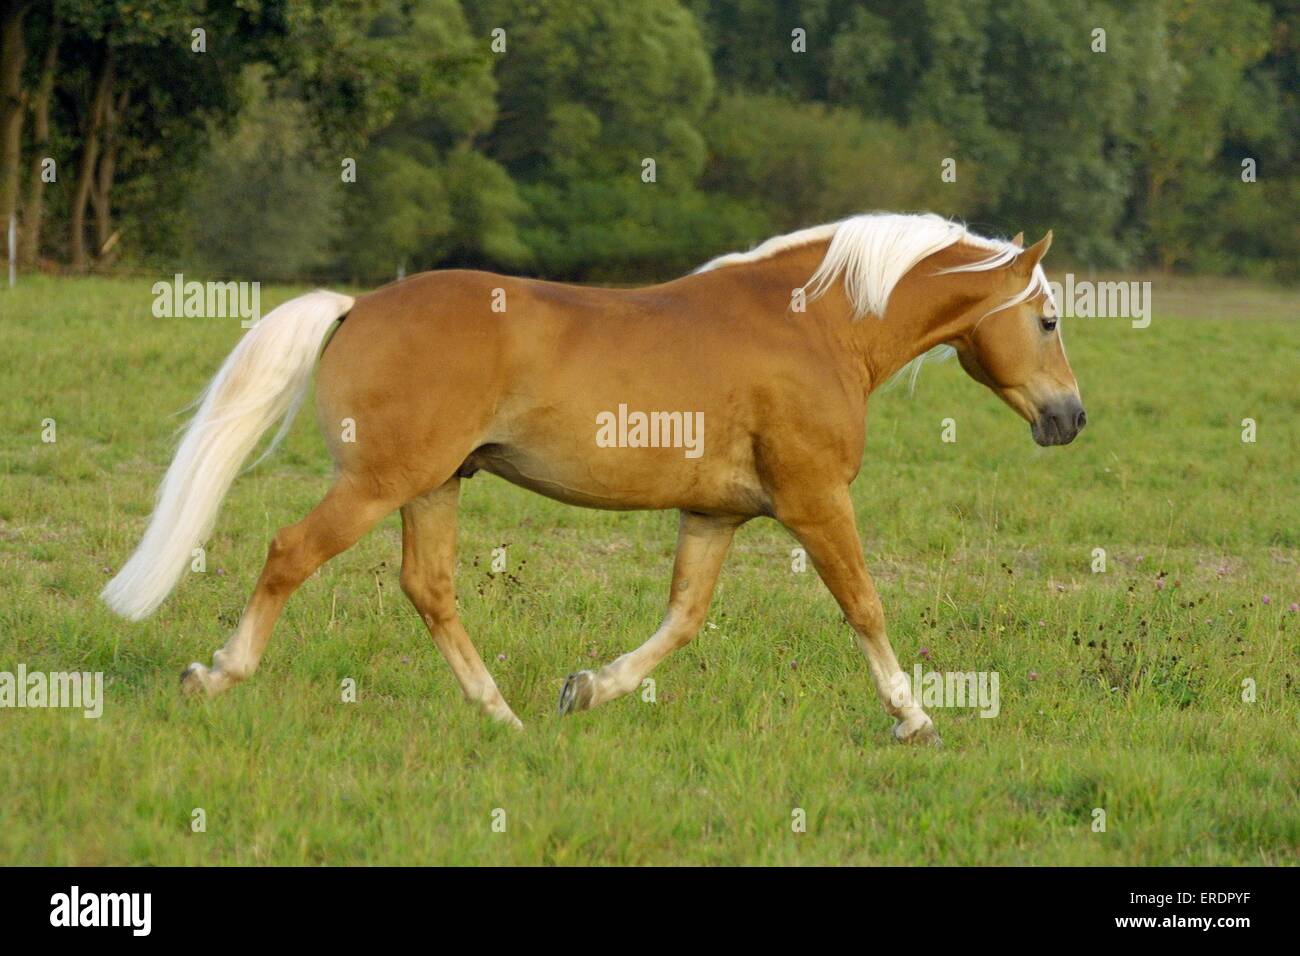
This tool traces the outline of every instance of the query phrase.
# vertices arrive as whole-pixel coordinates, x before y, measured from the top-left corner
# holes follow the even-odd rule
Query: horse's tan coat
[[[571,675],[562,694],[562,710],[584,709],[630,692],[667,655],[698,632],[734,531],[748,519],[766,515],[783,523],[802,544],[858,636],[880,698],[902,740],[938,741],[930,719],[899,684],[901,671],[886,636],[884,612],[863,557],[849,490],[864,454],[867,401],[871,392],[914,357],[944,342],[957,347],[964,368],[1032,423],[1078,392],[1058,335],[1041,329],[1042,297],[977,321],[1021,289],[1051,237],[999,270],[937,275],[938,269],[980,259],[988,251],[960,243],[925,259],[895,286],[885,317],[851,318],[848,300],[838,286],[794,312],[791,296],[818,267],[828,243],[818,242],[639,290],[597,289],[465,271],[425,273],[361,296],[323,352],[318,371],[317,414],[338,469],[337,481],[320,505],[300,522],[279,531],[240,627],[210,668],[191,668],[186,682],[214,693],[253,673],[287,596],[327,559],[350,546],[383,516],[400,507],[404,526],[402,583],[468,696],[495,717],[518,724],[458,619],[453,584],[458,486],[463,477],[484,470],[563,502],[609,509],[679,509],[682,523],[666,618],[651,640],[599,670]],[[690,459],[678,448],[598,448],[597,416],[619,407],[704,413],[704,454]],[[354,424],[355,441],[343,441],[345,419]]]

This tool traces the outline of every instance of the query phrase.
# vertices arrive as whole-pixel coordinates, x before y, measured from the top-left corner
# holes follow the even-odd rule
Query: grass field
[[[185,407],[239,337],[237,320],[153,319],[149,280],[27,280],[0,300],[0,669],[104,671],[106,704],[98,721],[68,710],[0,709],[0,864],[740,864],[1295,864],[1300,843],[1300,569],[1300,296],[1272,289],[1155,278],[1153,325],[1134,331],[1125,320],[1066,320],[1067,346],[1088,407],[1089,428],[1067,449],[1038,449],[1020,420],[951,364],[926,368],[912,397],[902,388],[874,398],[864,466],[854,487],[859,523],[904,668],[998,672],[1002,711],[992,720],[963,709],[931,709],[947,747],[940,751],[895,747],[848,626],[815,574],[791,572],[792,541],[776,523],[756,520],[740,532],[702,636],[656,670],[657,702],[635,696],[562,720],[553,711],[564,674],[607,661],[644,641],[661,618],[677,523],[673,513],[615,514],[564,507],[482,474],[463,487],[459,592],[464,622],[526,729],[521,735],[483,720],[467,703],[398,586],[399,525],[395,516],[308,582],[291,600],[256,678],[213,703],[180,699],[176,677],[190,660],[207,661],[235,623],[275,529],[300,518],[327,488],[329,464],[309,413],[274,458],[236,482],[207,550],[207,573],[189,575],[157,615],[137,625],[114,618],[95,596],[138,541]],[[505,544],[510,573],[490,574],[491,549]],[[940,421],[957,419],[957,443],[940,442]],[[263,312],[297,290],[263,290]],[[1257,420],[1258,441],[1243,443],[1241,420]],[[1106,573],[1091,573],[1094,547],[1107,551]],[[356,679],[357,702],[342,702],[341,681]],[[53,418],[58,441],[42,442],[42,420]],[[806,811],[806,833],[792,832],[794,809]],[[194,809],[204,809],[206,832],[192,831]]]

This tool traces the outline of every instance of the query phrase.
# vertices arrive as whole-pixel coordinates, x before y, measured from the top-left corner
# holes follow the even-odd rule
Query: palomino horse
[[[864,560],[849,489],[863,458],[867,398],[880,384],[937,346],[954,346],[964,369],[1027,420],[1039,445],[1068,444],[1085,422],[1078,391],[1059,336],[1056,307],[1040,263],[1051,233],[1034,245],[982,238],[941,217],[874,214],[771,239],[747,253],[724,256],[675,281],[640,289],[591,288],[457,270],[419,274],[357,298],[321,291],[299,297],[270,312],[239,342],[203,395],[158,493],[157,506],[139,547],[102,595],[116,612],[136,620],[152,612],[176,585],[194,548],[210,534],[222,498],[261,435],[279,420],[282,438],[319,362],[316,411],[338,473],[327,495],[304,519],[279,531],[238,627],[209,667],[193,663],[182,676],[184,688],[217,694],[254,673],[285,600],[311,574],[399,507],[403,518],[402,584],[469,699],[493,717],[519,725],[459,621],[453,584],[459,482],[481,469],[563,502],[605,509],[679,509],[681,524],[666,616],[650,640],[598,670],[571,674],[561,691],[560,711],[585,710],[630,692],[667,654],[689,642],[700,628],[736,528],[755,516],[775,517],[796,536],[853,627],[898,741],[939,743],[932,721],[914,701],[887,637],[882,606]]]

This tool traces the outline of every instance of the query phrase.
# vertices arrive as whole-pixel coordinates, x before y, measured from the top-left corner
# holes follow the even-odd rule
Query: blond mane
[[[1010,263],[1022,249],[1010,241],[977,235],[958,223],[933,214],[870,213],[768,239],[748,252],[725,254],[698,267],[697,273],[763,260],[795,247],[830,240],[825,257],[803,287],[809,302],[825,293],[836,281],[841,281],[857,320],[871,313],[883,319],[891,293],[901,279],[923,259],[960,242],[988,251],[989,255],[975,262],[942,270],[938,274],[988,271]],[[1040,293],[1052,296],[1043,268],[1037,265],[1026,288],[987,314],[1019,304]]]
[[[808,302],[824,294],[837,281],[842,281],[856,321],[871,313],[883,320],[891,294],[898,282],[925,258],[961,242],[988,251],[988,255],[974,262],[940,270],[934,274],[944,274],[988,271],[1009,264],[1023,249],[1011,241],[986,237],[970,232],[964,225],[933,214],[868,213],[770,238],[748,252],[728,254],[712,259],[694,271],[701,273],[734,265],[759,261],[796,247],[829,240],[825,257],[803,287]],[[1025,288],[981,317],[976,324],[995,313],[1042,294],[1055,301],[1042,265],[1036,265]],[[890,380],[889,386],[907,378],[912,389],[924,363],[946,359],[955,354],[951,346],[941,345],[913,359]]]

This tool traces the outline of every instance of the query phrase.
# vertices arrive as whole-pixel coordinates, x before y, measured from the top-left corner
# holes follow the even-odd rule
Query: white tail
[[[199,409],[185,430],[175,456],[159,488],[155,508],[144,537],[128,561],[100,595],[116,613],[136,621],[152,613],[176,586],[194,552],[211,533],[221,502],[241,467],[263,434],[278,420],[284,420],[266,454],[284,437],[306,393],[322,342],[335,322],[352,308],[354,300],[345,295],[319,290],[288,301],[265,316],[241,339],[199,399]]]

